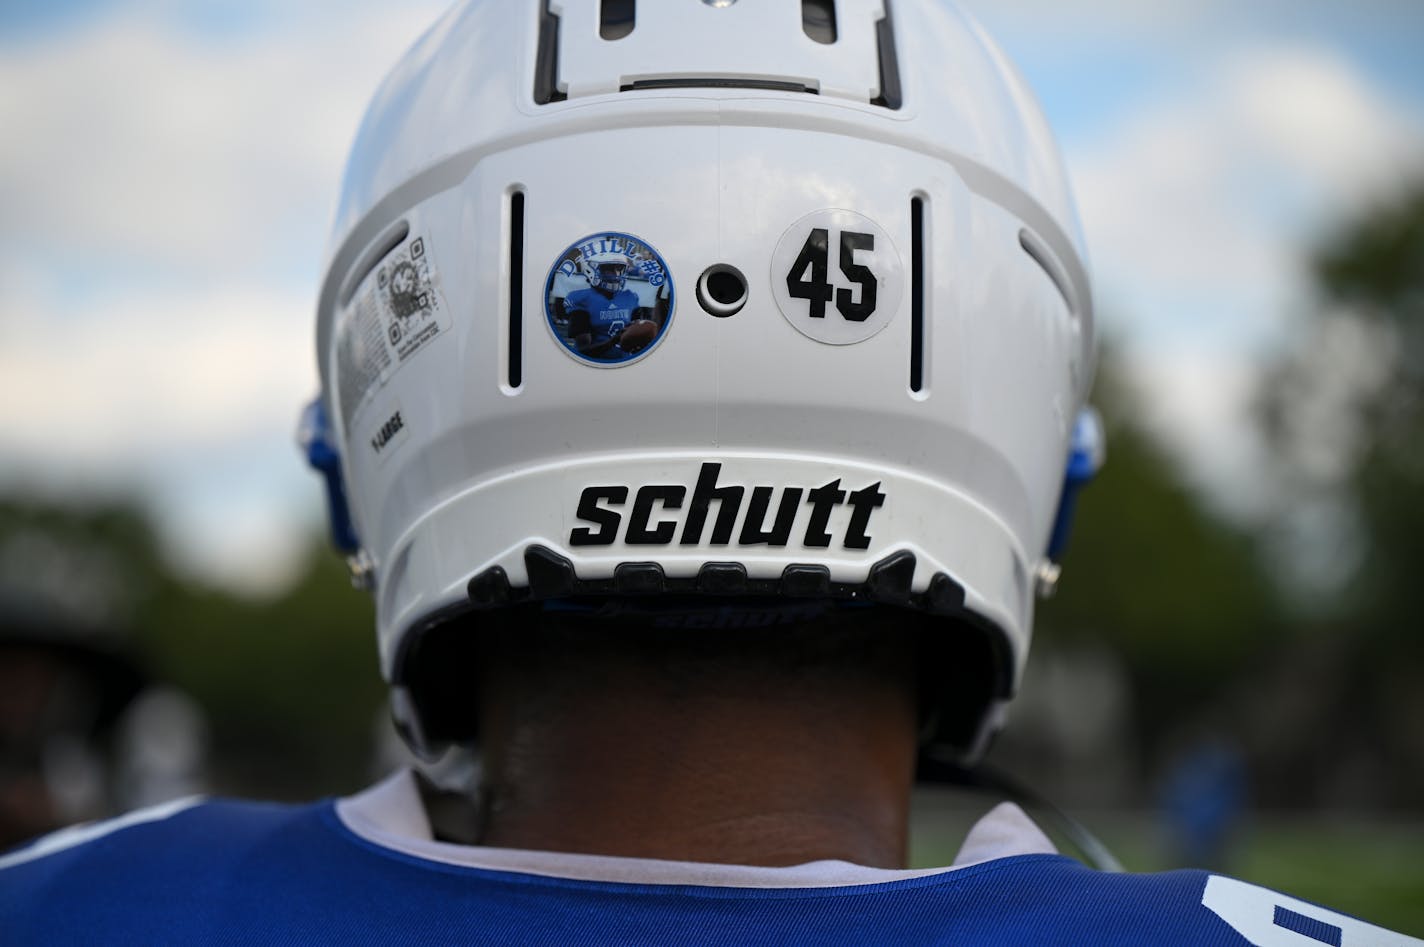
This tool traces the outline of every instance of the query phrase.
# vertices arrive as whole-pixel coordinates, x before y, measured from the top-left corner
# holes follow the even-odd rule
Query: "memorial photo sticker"
[[[588,235],[568,245],[550,270],[545,289],[545,318],[556,340],[569,354],[583,363],[599,367],[617,367],[642,359],[656,347],[670,324],[675,302],[673,282],[664,259],[651,245],[631,235],[612,230]]]

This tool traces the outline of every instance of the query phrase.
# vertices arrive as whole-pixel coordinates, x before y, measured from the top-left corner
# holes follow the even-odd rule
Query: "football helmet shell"
[[[969,16],[937,0],[838,0],[838,41],[828,45],[806,34],[797,3],[641,3],[634,31],[618,41],[600,40],[593,0],[459,3],[419,41],[379,90],[351,151],[319,301],[317,338],[328,434],[312,443],[337,453],[363,573],[375,590],[380,658],[408,737],[427,752],[440,742],[407,664],[425,630],[474,609],[577,594],[648,595],[659,591],[876,600],[945,616],[946,635],[971,626],[992,637],[994,689],[955,752],[973,758],[1000,721],[1027,657],[1035,589],[1064,494],[1071,437],[1094,371],[1094,327],[1084,248],[1065,173],[1045,122],[1018,74]],[[646,359],[604,370],[569,358],[535,320],[544,286],[571,293],[557,267],[569,242],[597,232],[631,233],[652,242],[666,266],[645,306],[721,264],[747,275],[746,304],[730,318],[687,305]],[[429,304],[396,341],[384,342],[375,274],[391,255],[412,261]]]

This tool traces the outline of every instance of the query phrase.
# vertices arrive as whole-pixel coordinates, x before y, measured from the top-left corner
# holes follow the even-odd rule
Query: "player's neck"
[[[716,692],[648,685],[638,672],[599,668],[585,679],[598,685],[563,689],[532,704],[521,702],[517,686],[485,701],[482,746],[486,780],[478,841],[491,846],[649,858],[757,865],[787,865],[832,858],[884,868],[905,864],[909,797],[915,753],[913,696],[887,680],[848,675],[772,681],[765,676],[720,680]]]

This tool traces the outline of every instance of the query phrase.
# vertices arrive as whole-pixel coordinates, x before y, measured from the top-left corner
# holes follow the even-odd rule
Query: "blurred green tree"
[[[375,658],[371,597],[353,591],[340,560],[314,541],[305,565],[288,590],[269,600],[249,600],[190,584],[171,585],[167,594],[150,600],[140,634],[156,672],[193,695],[208,712],[215,742],[215,782],[225,792],[294,799],[349,790],[369,777],[375,729],[386,693]]]
[[[1271,371],[1262,402],[1263,427],[1290,488],[1282,498],[1281,521],[1302,509],[1332,509],[1337,514],[1322,528],[1289,531],[1296,541],[1318,547],[1316,570],[1337,590],[1333,598],[1321,602],[1310,594],[1310,579],[1297,578],[1293,594],[1311,605],[1298,617],[1319,650],[1328,655],[1328,673],[1315,673],[1321,726],[1314,734],[1319,766],[1349,788],[1342,801],[1416,807],[1424,789],[1424,600],[1418,595],[1419,571],[1424,562],[1424,181],[1412,193],[1375,208],[1341,230],[1317,253],[1313,267],[1323,305],[1305,318],[1296,342]]]
[[[1135,408],[1143,399],[1135,392],[1114,348],[1104,351],[1093,399],[1103,413],[1107,437],[1107,462],[1098,477],[1081,494],[1072,539],[1064,560],[1064,578],[1057,594],[1040,607],[1036,648],[1104,641],[1120,655],[1129,675],[1138,759],[1150,767],[1155,751],[1173,728],[1221,700],[1280,637],[1283,629],[1278,597],[1253,536],[1210,509],[1163,445],[1152,435]]]
[[[212,786],[219,792],[295,799],[348,790],[369,778],[375,729],[386,694],[377,667],[370,596],[353,592],[341,561],[314,538],[303,568],[284,592],[268,600],[251,600],[185,579],[167,563],[143,505],[126,499],[68,505],[14,497],[0,500],[0,550],[55,559],[41,571],[46,589],[25,588],[25,602],[39,593],[88,622],[112,629],[110,645],[130,655],[152,678],[175,686],[199,702],[209,724]],[[0,555],[0,597],[8,602],[6,577],[36,572],[16,568]]]
[[[1372,389],[1354,405],[1351,422],[1360,432],[1361,447],[1345,482],[1353,497],[1366,539],[1357,579],[1360,598],[1381,645],[1394,652],[1403,647],[1418,655],[1424,647],[1424,601],[1418,594],[1419,571],[1424,562],[1424,190],[1424,185],[1408,199],[1388,206],[1358,222],[1321,254],[1316,265],[1317,278],[1327,297],[1384,342],[1376,352],[1384,363]]]

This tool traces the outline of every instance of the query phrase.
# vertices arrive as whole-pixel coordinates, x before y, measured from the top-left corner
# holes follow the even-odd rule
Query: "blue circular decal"
[[[647,355],[665,335],[675,306],[673,281],[663,258],[653,247],[633,235],[611,231],[588,235],[569,245],[552,267],[545,287],[545,318],[558,343],[571,355],[586,364],[602,367],[615,367],[631,363]]]

